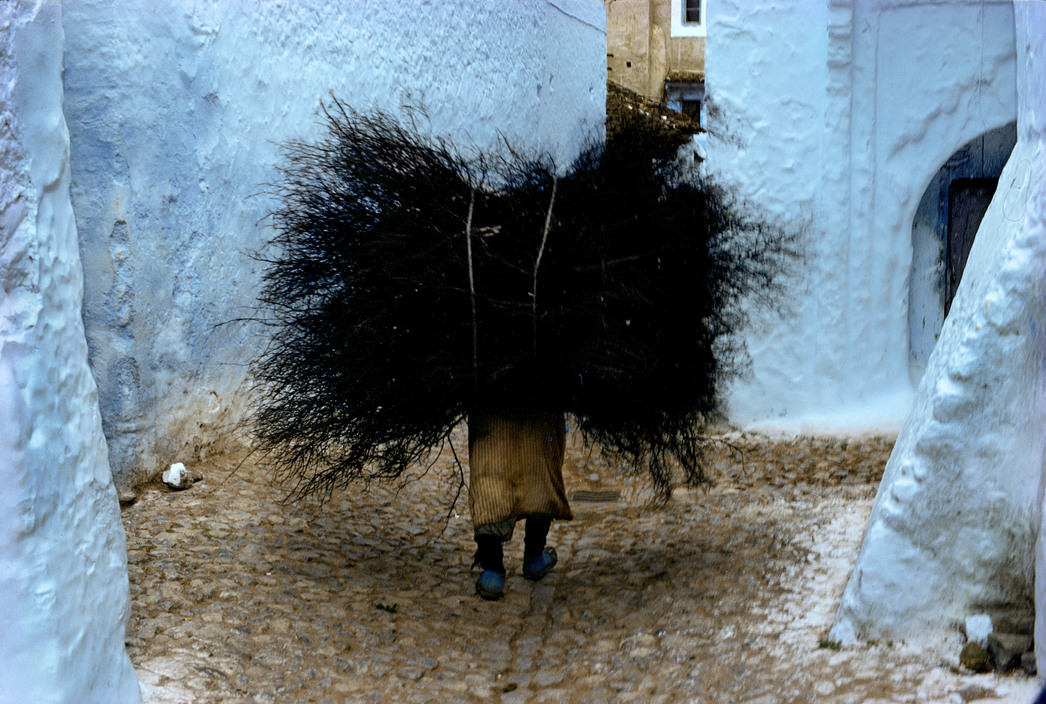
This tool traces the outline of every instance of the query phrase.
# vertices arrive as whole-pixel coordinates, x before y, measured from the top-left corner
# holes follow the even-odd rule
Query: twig
[[[558,177],[553,177],[551,197],[546,217],[542,239],[535,262],[533,274],[533,280],[531,296],[533,327],[533,338],[534,356],[537,357],[538,351],[538,339],[537,330],[538,326],[537,303],[537,292],[538,272],[541,262],[546,244],[550,228],[553,208],[555,201],[558,181]]]
[[[478,394],[478,338],[477,315],[473,260],[471,236],[471,228],[474,209],[475,193],[474,186],[470,191],[470,200],[465,233],[466,238],[470,296],[471,307],[472,341],[473,387],[474,394]]]
[[[456,488],[455,495],[449,506],[448,512],[444,520],[443,527],[434,540],[441,538],[445,533],[449,525],[450,519],[454,512],[455,507],[460,497],[465,484],[464,468],[454,446],[453,440],[451,437],[451,430],[448,430],[445,438],[451,450],[453,458],[458,470],[458,484]]]

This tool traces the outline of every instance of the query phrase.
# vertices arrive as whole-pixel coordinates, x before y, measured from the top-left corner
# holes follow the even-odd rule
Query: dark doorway
[[[925,189],[912,222],[912,258],[910,274],[908,322],[909,331],[910,372],[915,383],[921,377],[952,304],[975,234],[994,191],[999,177],[1016,141],[1016,123],[1012,122],[983,133],[956,150],[940,167]]]
[[[948,193],[948,219],[945,264],[945,290],[944,311],[947,315],[959,284],[971,248],[979,226],[995,192],[998,182],[998,178],[962,178],[950,182]]]

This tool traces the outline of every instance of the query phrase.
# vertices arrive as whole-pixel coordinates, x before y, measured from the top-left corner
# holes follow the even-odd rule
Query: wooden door
[[[978,228],[997,187],[998,178],[963,178],[952,181],[948,190],[948,220],[947,239],[945,251],[945,302],[944,311],[947,316],[959,283]]]

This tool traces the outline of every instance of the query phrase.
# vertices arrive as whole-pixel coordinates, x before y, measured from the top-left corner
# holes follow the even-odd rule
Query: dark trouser
[[[507,539],[499,535],[477,530],[475,536],[477,547],[475,563],[480,565],[483,569],[504,573],[503,544]],[[552,518],[547,515],[531,515],[526,518],[524,545],[524,557],[533,557],[541,554],[544,549]]]

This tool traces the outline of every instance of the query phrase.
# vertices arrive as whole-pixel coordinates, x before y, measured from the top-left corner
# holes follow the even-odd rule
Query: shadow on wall
[[[912,266],[910,276],[908,317],[909,331],[909,373],[913,384],[917,385],[925,370],[928,359],[937,341],[957,288],[980,222],[994,194],[998,179],[1016,142],[1016,122],[1011,123],[985,132],[956,151],[940,168],[923,193],[912,224]]]

